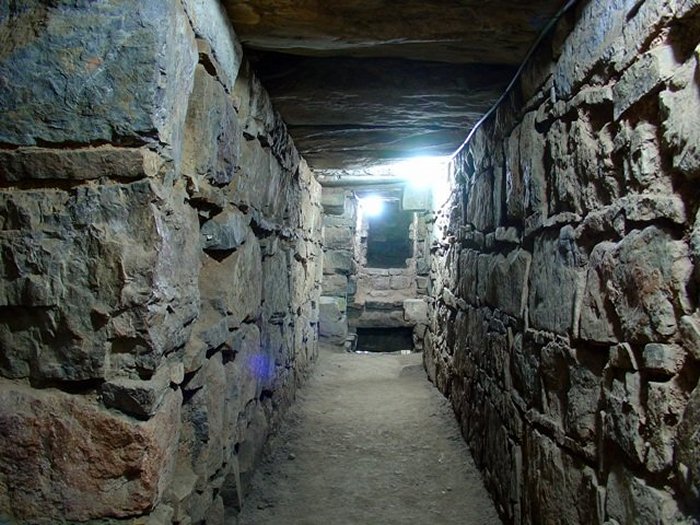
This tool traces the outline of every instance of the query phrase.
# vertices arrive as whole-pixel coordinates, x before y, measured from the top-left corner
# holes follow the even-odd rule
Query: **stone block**
[[[459,283],[459,294],[464,300],[471,304],[476,304],[477,298],[478,269],[479,253],[474,250],[461,250],[459,257],[458,267]]]
[[[345,300],[335,297],[329,297],[321,296],[319,304],[319,335],[321,339],[334,344],[344,344],[348,333],[348,324],[346,314],[346,304]]]
[[[15,182],[31,179],[44,180],[90,180],[104,177],[117,178],[121,180],[154,177],[165,171],[165,159],[147,147],[134,148],[106,145],[97,147],[70,149],[60,149],[29,147],[0,151],[0,181]]]
[[[183,423],[180,440],[180,453],[187,456],[179,460],[189,462],[194,473],[199,479],[199,485],[204,486],[212,480],[214,476],[222,467],[224,461],[228,461],[224,448],[227,437],[224,433],[225,405],[227,386],[226,382],[227,376],[220,352],[207,359],[201,369],[183,386],[187,399],[183,406],[182,419]],[[229,454],[234,452],[229,450]]]
[[[645,423],[645,415],[642,400],[642,385],[639,373],[631,373],[627,372],[621,379],[613,379],[611,383],[604,388],[604,400],[606,408],[605,421],[606,438],[616,443],[629,459],[639,465],[643,464],[646,453],[646,443],[642,433],[642,428]]]
[[[572,121],[558,120],[551,125],[547,135],[547,155],[554,160],[548,175],[548,190],[551,195],[549,202],[549,214],[584,214],[610,204],[620,195],[621,191],[618,171],[613,161],[613,154],[615,147],[613,139],[613,128],[611,124],[601,124],[592,118],[580,118]],[[542,213],[532,215],[535,226]],[[596,112],[604,114],[605,108],[598,108]]]
[[[511,244],[521,244],[521,236],[517,228],[513,227],[501,227],[496,227],[494,238],[496,242]]]
[[[622,39],[625,26],[629,26],[631,22],[626,15],[632,10],[633,2],[629,0],[596,0],[586,5],[581,11],[576,26],[567,38],[565,42],[554,72],[554,82],[558,99],[568,99],[572,95],[603,57],[610,56],[614,44]]]
[[[467,187],[467,197],[465,213],[465,219],[467,223],[473,224],[474,228],[482,232],[489,231],[495,227],[494,204],[493,200],[494,184],[493,170],[487,170],[473,176],[469,181]]]
[[[582,289],[585,281],[585,273],[582,267],[584,260],[574,239],[573,228],[566,226],[560,230],[559,236],[543,235],[535,239],[529,285],[529,313],[532,326],[562,334],[576,331],[578,321],[577,316]]]
[[[609,367],[626,371],[638,371],[639,369],[635,355],[628,343],[621,343],[621,344],[610,346],[608,365]]]
[[[590,370],[579,363],[570,366],[568,374],[569,380],[569,386],[566,393],[567,400],[564,426],[567,434],[573,436],[577,441],[585,444],[597,441],[597,422],[599,410],[599,403],[602,393],[602,379]]]
[[[347,228],[338,228],[326,227],[324,230],[324,246],[329,249],[337,249],[352,250],[353,242],[353,238],[354,230]]]
[[[528,459],[524,466],[525,512],[533,522],[544,523],[591,523],[591,514],[597,505],[597,479],[594,471],[569,454],[550,439],[536,430],[526,432],[526,438],[524,454]]]
[[[410,276],[404,275],[398,276],[392,276],[390,279],[390,288],[393,290],[407,290],[411,288],[414,282],[414,281]]]
[[[196,337],[207,340],[201,333],[218,325],[222,318],[227,320],[223,326],[224,331],[238,326],[246,320],[257,319],[262,301],[262,278],[261,265],[262,257],[259,242],[250,230],[245,242],[235,251],[225,257],[220,261],[207,255],[203,255],[199,281],[202,309],[202,314],[196,323],[193,331]]]
[[[687,177],[696,178],[700,173],[700,131],[697,125],[697,115],[700,111],[700,94],[698,90],[697,72],[700,65],[700,47],[697,47],[693,57],[681,68],[677,72],[671,81],[668,88],[661,93],[659,98],[662,115],[663,145],[673,153],[673,166]]]
[[[605,509],[608,520],[613,520],[617,523],[660,523],[664,524],[681,523],[682,516],[679,515],[677,505],[672,496],[667,492],[659,490],[648,485],[642,480],[636,477],[621,464],[616,464],[609,475],[607,483],[607,495]]]
[[[345,190],[342,188],[323,188],[321,203],[325,214],[336,215],[344,215],[346,208],[346,199]]]
[[[188,96],[191,91],[193,70],[197,62],[197,51],[188,19],[179,4],[164,0],[149,2],[80,2],[53,4],[32,0],[10,8],[12,24],[2,26],[2,40],[10,42],[10,52],[0,64],[0,77],[13,79],[0,88],[0,111],[4,116],[0,125],[0,142],[19,145],[34,145],[39,141],[47,143],[71,142],[85,144],[116,141],[161,142],[179,150]],[[29,39],[20,35],[35,35]]]
[[[157,504],[171,480],[179,435],[181,394],[174,391],[168,392],[157,414],[148,421],[139,422],[100,408],[88,397],[70,395],[54,390],[36,390],[16,384],[4,383],[0,386],[0,427],[2,431],[0,442],[0,512],[22,522],[60,522],[66,520],[80,522],[107,517],[120,518],[136,517],[148,512]]]
[[[643,97],[672,76],[674,70],[677,66],[672,46],[659,46],[642,55],[625,71],[620,79],[613,87],[614,116],[616,120]]]
[[[642,231],[634,230],[618,244],[602,243],[595,248],[591,256],[581,315],[581,337],[602,342],[613,341],[618,328],[626,341],[644,343],[658,341],[666,341],[677,332],[676,311],[684,312],[689,308],[686,288],[691,272],[691,264],[686,244],[672,239],[666,232],[654,226],[650,226]]]
[[[324,252],[324,274],[331,274],[336,273],[344,275],[348,275],[352,273],[354,266],[352,252],[345,250],[328,250]]]
[[[234,104],[238,112],[240,122],[247,139],[262,139],[266,138],[270,130],[274,129],[275,121],[275,112],[268,94],[253,71],[250,63],[244,61],[241,65],[234,86],[233,96]]]
[[[581,309],[580,328],[580,337],[585,340],[590,340],[603,343],[613,343],[617,341],[615,330],[614,320],[608,315],[608,311],[611,307],[606,291],[606,280],[599,269],[613,269],[612,254],[616,248],[616,244],[611,242],[604,242],[597,245],[593,250],[590,256],[584,295]]]
[[[264,148],[258,140],[246,139],[241,144],[241,158],[246,159],[241,164],[241,169],[226,188],[226,194],[231,202],[240,208],[251,207],[268,220],[275,221],[282,217],[286,207],[284,203],[287,196],[284,186],[285,174],[280,164],[270,153],[269,149]]]
[[[322,290],[323,295],[344,297],[348,294],[349,282],[347,276],[338,274],[330,274],[323,277]]]
[[[696,317],[690,316],[683,316],[680,320],[680,329],[683,346],[690,356],[697,361],[700,361],[700,323]]]
[[[626,183],[638,185],[645,189],[649,188],[655,190],[658,196],[673,190],[662,169],[658,129],[656,125],[647,121],[629,122],[624,118],[619,124],[620,128],[615,140],[616,149],[624,154],[623,161],[623,166]]]
[[[663,382],[649,381],[646,386],[646,397],[645,410],[646,420],[645,430],[648,443],[648,449],[645,460],[645,465],[648,471],[655,473],[667,472],[672,466],[674,458],[674,447],[678,430],[688,399],[688,395],[683,385],[678,381],[672,380]]]
[[[107,381],[101,386],[101,395],[103,403],[109,408],[114,408],[137,418],[147,419],[156,414],[171,384],[170,370],[168,366],[162,366],[151,379],[146,380],[134,379],[123,377],[114,378]]]
[[[243,58],[242,48],[235,34],[223,5],[215,0],[184,0],[183,5],[196,35],[206,41],[213,57],[220,64],[219,81],[226,87],[226,91],[230,93],[233,89]]]
[[[529,337],[524,338],[519,334],[514,337],[511,364],[511,369],[512,381],[515,393],[520,396],[527,406],[537,406],[540,402],[541,385],[539,375],[539,358],[534,341]],[[474,344],[478,344],[480,338],[477,337]]]
[[[193,210],[186,205],[182,188],[168,189],[153,181],[144,180],[130,184],[80,187],[69,193],[57,190],[6,191],[0,195],[0,244],[3,248],[0,264],[0,307],[3,311],[0,327],[0,347],[6,350],[0,368],[6,377],[78,381],[101,378],[111,372],[140,369],[155,370],[161,356],[186,342],[199,307],[197,284],[199,251],[197,218]]]
[[[675,464],[685,495],[695,501],[700,501],[700,448],[697,443],[700,438],[700,386],[696,386],[690,395],[680,423],[678,428],[676,446]]]
[[[682,348],[674,344],[648,343],[644,348],[642,358],[642,365],[644,370],[651,373],[660,375],[670,377],[678,373],[682,367],[685,361],[685,353]]]
[[[502,254],[494,255],[479,255],[478,296],[487,304],[515,317],[522,317],[526,303],[528,291],[527,284],[532,258],[530,254],[523,250],[517,250],[510,252],[506,257]]]
[[[547,186],[545,178],[544,156],[545,150],[545,137],[536,130],[535,121],[537,116],[533,111],[524,116],[521,123],[512,133],[507,143],[507,163],[505,193],[506,211],[508,218],[516,220],[522,220],[527,216],[537,213],[547,215]]]
[[[430,188],[416,188],[408,184],[404,186],[402,197],[401,209],[405,211],[416,211],[431,210],[432,206],[432,193]]]
[[[262,267],[263,277],[263,315],[266,320],[284,317],[292,308],[292,295],[291,282],[292,272],[290,267],[292,258],[290,252],[286,249],[279,251],[270,257],[266,257],[263,261]]]
[[[242,134],[236,113],[232,103],[221,84],[214,79],[200,63],[195,70],[193,91],[188,104],[184,141],[182,173],[195,180],[204,179],[215,185],[224,185],[230,183],[240,162],[241,152]]]
[[[210,251],[226,251],[233,250],[241,246],[246,239],[249,231],[250,216],[244,214],[237,210],[231,209],[216,216],[202,225],[200,231],[202,249]]]
[[[673,223],[681,225],[685,224],[687,220],[684,203],[680,196],[672,193],[666,195],[648,194],[633,194],[627,195],[619,201],[624,211],[626,220],[634,222],[649,222],[663,220],[667,220]]]
[[[403,302],[404,316],[405,320],[411,324],[416,325],[426,325],[428,322],[428,305],[426,301],[419,299],[408,299]]]
[[[261,349],[261,334],[257,326],[253,324],[245,324],[233,333],[231,347],[236,355],[234,360],[226,363],[226,387],[225,391],[226,401],[225,407],[226,435],[229,451],[235,443],[235,429],[239,417],[249,402],[259,397],[262,390],[262,382],[267,379],[272,372],[273,362],[265,357]]]

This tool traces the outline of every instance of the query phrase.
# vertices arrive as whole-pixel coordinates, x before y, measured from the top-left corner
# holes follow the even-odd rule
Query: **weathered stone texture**
[[[224,185],[230,183],[239,164],[242,137],[237,116],[232,103],[221,84],[209,74],[203,65],[198,64],[195,71],[193,88],[188,107],[184,140],[184,150],[183,175],[196,179],[207,178],[213,185]]]
[[[696,303],[699,255],[697,193],[688,182],[697,177],[698,38],[700,10],[696,2],[651,0],[644,2],[591,0],[580,7],[575,27],[555,51],[553,64],[532,63],[525,90],[532,90],[544,71],[553,71],[553,81],[541,83],[523,108],[516,100],[507,101],[453,160],[452,199],[436,213],[432,237],[431,304],[424,359],[429,376],[451,400],[465,436],[506,521],[516,523],[693,523],[700,511],[698,484],[698,373],[700,333]]]
[[[0,142],[17,145],[33,145],[38,142],[59,143],[70,142],[87,144],[116,141],[163,142],[171,147],[176,158],[182,136],[182,128],[197,54],[192,31],[186,16],[179,4],[164,0],[146,3],[134,2],[107,2],[91,5],[89,9],[82,3],[49,4],[32,0],[3,9],[0,29],[9,45],[0,68],[0,76],[13,82],[3,82],[0,90],[3,118],[0,127]]]
[[[1,301],[7,317],[0,330],[4,352],[3,373],[6,377],[77,381],[102,378],[114,371],[109,367],[153,370],[162,355],[185,343],[190,334],[187,326],[197,316],[199,295],[196,284],[198,251],[196,218],[193,211],[184,204],[184,191],[167,190],[156,183],[143,181],[125,185],[85,186],[70,192],[51,190],[5,191],[0,198],[4,218],[1,237],[4,248]],[[110,366],[109,355],[115,355]]]
[[[0,124],[0,182],[0,336],[0,521],[38,523],[122,521],[126,523],[224,523],[223,487],[240,495],[256,466],[264,444],[317,355],[318,310],[322,265],[320,185],[299,155],[263,89],[244,61],[240,46],[219,5],[215,0],[109,2],[29,2],[0,5],[0,104],[4,118]]]
[[[156,416],[146,422],[139,423],[100,408],[93,398],[69,395],[55,390],[37,390],[7,382],[2,382],[0,421],[0,501],[9,503],[2,510],[21,520],[44,523],[54,523],[61,520],[82,521],[106,517],[127,518],[148,512],[158,503],[173,475],[173,461],[179,435],[179,420],[182,395],[178,392],[170,392]]]

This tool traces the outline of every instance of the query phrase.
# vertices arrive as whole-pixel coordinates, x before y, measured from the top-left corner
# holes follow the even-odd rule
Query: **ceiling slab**
[[[300,151],[315,169],[343,169],[362,168],[416,155],[448,155],[461,144],[472,125],[484,114],[502,92],[537,35],[561,4],[560,0],[477,0],[338,0],[224,0],[236,32],[251,56],[253,66],[285,121]]]

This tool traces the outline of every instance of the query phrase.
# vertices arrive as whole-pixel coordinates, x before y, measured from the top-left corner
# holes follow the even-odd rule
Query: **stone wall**
[[[317,353],[318,306],[322,265],[320,189],[262,88],[243,59],[241,49],[216,0],[67,2],[29,1],[0,5],[0,309],[0,522],[43,523],[224,523],[224,502],[236,506],[265,441]]]
[[[700,175],[700,6],[694,1],[589,0],[578,7],[575,19],[562,22],[549,49],[541,50],[526,71],[518,90],[453,161],[451,200],[438,212],[433,247],[431,326],[426,338],[425,364],[431,378],[451,400],[468,443],[505,521],[515,523],[695,523],[700,513],[700,315],[698,308],[700,225],[698,182]]]
[[[324,208],[324,272],[319,331],[321,341],[337,346],[345,346],[349,349],[355,348],[357,343],[355,335],[357,327],[374,327],[378,328],[409,327],[414,328],[414,350],[422,350],[423,336],[427,322],[427,305],[426,301],[429,252],[428,220],[432,216],[423,212],[414,213],[412,222],[406,233],[412,247],[410,256],[403,268],[368,268],[367,255],[368,221],[362,214],[355,190],[341,187],[324,187],[322,200]],[[390,199],[400,197],[405,190],[400,187],[376,191]]]

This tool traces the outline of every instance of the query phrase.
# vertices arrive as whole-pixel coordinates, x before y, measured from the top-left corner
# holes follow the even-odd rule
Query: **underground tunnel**
[[[700,193],[700,3],[696,0],[442,0],[299,2],[271,0],[0,0],[0,524],[183,525],[392,524],[700,524]]]

